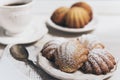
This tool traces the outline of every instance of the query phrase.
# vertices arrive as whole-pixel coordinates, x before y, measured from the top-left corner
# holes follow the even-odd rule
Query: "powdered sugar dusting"
[[[80,43],[84,45],[86,47],[91,50],[94,46],[98,44],[102,44],[103,46],[103,43],[94,35],[83,35],[80,37],[79,38]]]
[[[44,45],[42,51],[42,53],[46,58],[51,59],[55,56],[53,55],[56,54],[56,50],[63,42],[68,41],[66,39],[62,38],[56,38],[58,39],[51,40]]]

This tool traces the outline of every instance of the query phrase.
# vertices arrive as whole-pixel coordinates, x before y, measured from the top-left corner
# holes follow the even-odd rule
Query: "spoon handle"
[[[29,77],[32,79],[37,80],[41,80],[41,78],[38,71],[39,71],[39,67],[34,64],[33,61],[29,60],[26,61],[26,62],[31,68],[29,72]],[[32,70],[32,71],[31,72],[31,70]]]
[[[27,64],[33,67],[33,68],[37,68],[38,70],[38,67],[32,62],[34,61],[28,60],[27,59]]]

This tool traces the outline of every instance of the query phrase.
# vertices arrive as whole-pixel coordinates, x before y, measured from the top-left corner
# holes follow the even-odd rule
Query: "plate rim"
[[[70,73],[65,73],[65,72],[60,71],[60,70],[54,68],[51,68],[51,69],[46,69],[46,67],[43,64],[40,63],[41,62],[40,60],[41,60],[40,58],[44,59],[44,60],[47,60],[48,62],[51,62],[48,60],[45,57],[42,56],[42,53],[39,53],[37,57],[37,59],[38,61],[37,62],[40,68],[42,68],[47,73],[52,76],[59,79],[64,79],[64,80],[78,80],[79,78],[80,80],[85,80],[85,79],[80,78],[81,76],[79,77],[77,76],[77,77],[70,77],[70,76],[75,76],[75,74],[71,75]],[[110,72],[110,73],[107,73],[107,75],[98,75],[98,76],[93,74],[86,74],[87,76],[86,77],[89,77],[92,76],[92,77],[95,77],[95,79],[97,78],[97,80],[103,80],[105,79],[112,76],[116,70],[117,68],[117,65],[114,67],[113,71]],[[62,74],[63,76],[54,74],[54,72],[51,71],[51,69],[53,69],[58,71],[61,72],[60,74]],[[86,78],[92,80],[94,79]],[[39,57],[40,55],[41,57]],[[66,76],[67,75],[67,77]],[[65,76],[63,77],[63,76]],[[48,68],[48,67],[47,67]],[[80,70],[79,70],[80,71]],[[63,74],[62,74],[63,73]],[[66,74],[66,75],[65,75]]]
[[[93,19],[83,28],[75,29],[76,28],[71,28],[63,27],[59,25],[56,24],[52,21],[50,16],[48,17],[45,23],[46,23],[46,25],[57,30],[65,32],[74,33],[81,33],[91,31],[95,29],[96,29],[96,24],[98,24],[98,19],[96,15],[93,15]],[[90,27],[91,26],[93,27]],[[89,28],[88,29],[88,27],[89,27]]]

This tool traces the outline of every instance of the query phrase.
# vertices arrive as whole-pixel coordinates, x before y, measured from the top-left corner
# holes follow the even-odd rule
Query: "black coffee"
[[[4,6],[16,6],[25,5],[27,3],[11,3],[6,5]]]

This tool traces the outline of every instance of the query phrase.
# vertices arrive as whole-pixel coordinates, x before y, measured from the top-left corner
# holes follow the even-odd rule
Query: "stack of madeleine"
[[[65,7],[61,7],[55,10],[52,15],[51,18],[52,21],[56,24],[64,27],[73,28],[84,28],[85,26],[86,25],[91,21],[93,16],[93,12],[91,6],[88,4],[84,2],[78,2],[74,4],[69,8]]]

